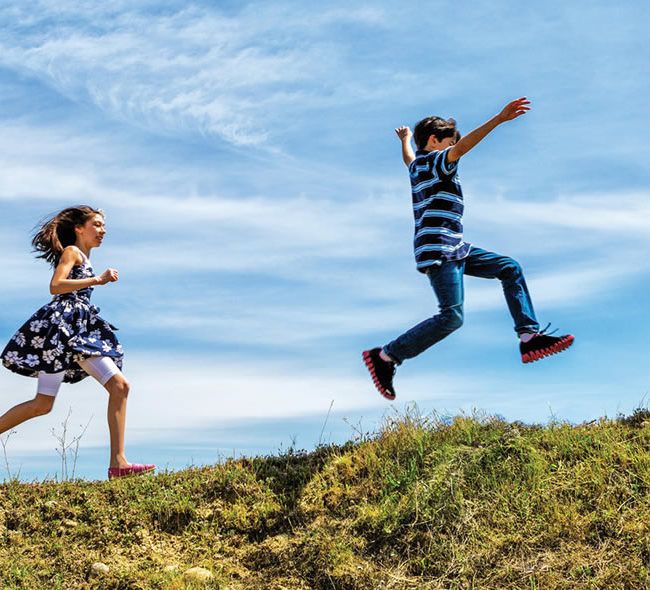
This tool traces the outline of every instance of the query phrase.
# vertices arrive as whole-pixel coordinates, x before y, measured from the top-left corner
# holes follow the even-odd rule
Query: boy
[[[402,143],[402,157],[410,172],[415,229],[414,247],[417,269],[427,275],[439,302],[439,314],[422,322],[383,347],[364,351],[363,358],[378,391],[389,400],[396,399],[393,382],[396,366],[407,359],[415,357],[459,328],[463,322],[463,274],[485,278],[497,278],[501,281],[507,304],[519,336],[522,361],[528,363],[565,350],[573,343],[573,335],[552,336],[539,328],[521,268],[515,260],[482,249],[464,242],[462,232],[463,195],[457,174],[458,161],[499,125],[525,114],[530,108],[530,102],[524,97],[508,103],[501,112],[463,138],[458,133],[455,120],[429,116],[415,126],[413,137],[418,151],[414,154],[410,144],[411,134],[409,127],[399,127],[396,132]]]

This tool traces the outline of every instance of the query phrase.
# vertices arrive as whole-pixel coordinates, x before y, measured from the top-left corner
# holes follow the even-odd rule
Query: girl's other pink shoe
[[[108,468],[108,476],[109,480],[111,479],[130,476],[136,475],[140,475],[145,473],[152,472],[157,467],[153,464],[132,464],[127,467],[119,468]]]

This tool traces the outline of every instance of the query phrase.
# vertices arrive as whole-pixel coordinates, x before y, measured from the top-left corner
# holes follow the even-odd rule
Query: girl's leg
[[[53,406],[55,398],[64,376],[64,372],[52,374],[48,374],[41,372],[38,378],[37,393],[34,399],[19,404],[13,407],[0,417],[0,434],[6,432],[25,421],[38,416],[44,415],[50,412]]]
[[[130,466],[125,454],[125,432],[127,401],[129,390],[129,384],[121,372],[108,379],[110,380],[104,385],[109,394],[109,399],[107,411],[107,415],[110,437],[110,460],[109,467],[114,468],[122,468]]]
[[[125,468],[130,465],[125,456],[125,431],[127,400],[129,391],[129,383],[114,362],[109,357],[91,357],[78,362],[81,367],[90,375],[96,379],[107,390],[109,397],[107,416],[110,438],[110,468]]]

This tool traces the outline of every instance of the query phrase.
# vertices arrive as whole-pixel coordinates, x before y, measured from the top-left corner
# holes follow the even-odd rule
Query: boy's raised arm
[[[395,129],[397,135],[401,142],[402,148],[402,156],[404,163],[408,168],[415,158],[415,154],[412,148],[411,144],[412,132],[408,126],[402,126]]]
[[[500,124],[514,119],[526,113],[530,108],[530,102],[525,96],[510,102],[506,105],[501,112],[479,127],[475,129],[462,138],[452,147],[448,153],[448,159],[453,162],[457,160],[468,152],[489,134],[493,130]]]

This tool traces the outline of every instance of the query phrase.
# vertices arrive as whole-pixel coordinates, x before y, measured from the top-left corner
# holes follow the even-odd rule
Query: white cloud
[[[269,361],[239,362],[213,355],[189,354],[148,354],[128,354],[125,372],[132,385],[127,420],[127,448],[160,440],[172,446],[186,431],[218,433],[219,429],[254,420],[278,420],[318,416],[324,419],[333,399],[335,413],[355,418],[402,410],[415,401],[426,412],[434,408],[443,413],[471,412],[473,408],[488,408],[490,412],[505,414],[513,418],[538,421],[547,417],[552,409],[562,418],[588,419],[606,413],[615,414],[621,404],[610,396],[595,406],[593,398],[611,393],[609,385],[583,376],[557,377],[548,365],[520,368],[535,376],[522,390],[520,370],[504,374],[497,371],[458,371],[457,367],[441,367],[430,353],[421,361],[400,369],[397,376],[398,401],[391,405],[377,394],[360,361],[335,369],[317,364],[297,367],[290,359]],[[14,453],[54,452],[56,442],[50,432],[62,430],[60,426],[71,407],[70,431],[74,434],[92,417],[82,447],[108,447],[108,434],[105,416],[106,395],[97,383],[89,378],[78,384],[62,386],[52,414],[21,424],[9,443],[9,458]],[[4,393],[2,411],[34,396],[35,380],[21,377],[4,370],[0,372],[0,388]],[[380,426],[377,420],[364,420],[364,427],[371,431]],[[626,404],[636,403],[638,395],[625,397]]]
[[[580,241],[581,233],[592,231],[601,236],[608,234],[628,239],[637,236],[646,237],[650,226],[650,196],[646,190],[634,192],[622,191],[614,196],[610,193],[604,194],[566,194],[550,199],[531,201],[500,198],[475,198],[471,204],[471,214],[478,219],[480,223],[490,227],[506,225],[534,232],[538,228],[557,228],[566,233],[568,242]]]
[[[380,409],[387,404],[375,391],[360,362],[357,373],[348,374],[319,368],[299,369],[288,362],[234,362],[209,356],[180,354],[174,355],[143,355],[131,354],[124,372],[131,382],[127,437],[131,443],[146,442],[152,431],[165,431],[170,438],[175,430],[216,426],[246,419],[273,419],[325,414],[333,398],[338,412],[352,411],[368,408]],[[55,446],[50,429],[58,429],[69,408],[73,408],[72,427],[94,416],[84,440],[86,446],[107,444],[107,427],[105,423],[106,396],[99,385],[89,378],[79,384],[63,385],[52,414],[19,426],[19,434],[12,441],[11,448],[15,451],[49,450]],[[5,392],[3,412],[12,405],[33,397],[36,380],[20,377],[3,370],[0,374],[0,389]],[[471,378],[460,379],[455,375],[440,375],[436,377],[438,390],[448,398],[464,392],[471,392],[477,384]],[[412,378],[403,382],[413,393],[408,400],[431,399],[425,383]]]
[[[112,116],[154,130],[179,130],[187,127],[216,135],[236,145],[264,144],[271,126],[290,123],[292,113],[340,103],[364,93],[340,93],[342,48],[321,36],[323,30],[346,22],[369,27],[379,27],[384,19],[382,11],[368,7],[356,9],[320,9],[307,15],[289,5],[244,8],[236,17],[196,5],[156,14],[145,14],[137,7],[120,6],[116,8],[77,11],[76,2],[61,6],[42,1],[37,7],[0,11],[0,22],[4,22],[9,37],[0,46],[0,63],[23,73],[27,72],[41,79],[72,100],[89,101]],[[366,91],[377,93],[377,85],[367,85]]]
[[[547,408],[546,378],[528,390],[525,404],[508,393],[516,386],[517,376],[459,374],[455,369],[400,370],[398,381],[400,396],[396,404],[389,404],[377,394],[359,358],[353,365],[340,367],[336,370],[318,365],[297,367],[289,358],[282,362],[275,361],[238,362],[213,356],[178,354],[130,354],[124,371],[132,385],[128,409],[127,446],[153,442],[162,437],[170,445],[182,431],[208,429],[216,430],[242,421],[264,419],[268,420],[320,416],[324,419],[333,399],[336,414],[357,416],[402,410],[406,405],[414,402],[454,413],[480,406],[488,399],[502,412],[511,411],[521,416],[532,403],[542,414]],[[60,431],[60,424],[72,407],[71,432],[75,433],[92,417],[89,428],[83,440],[83,446],[109,446],[105,415],[106,395],[97,383],[89,378],[78,384],[63,385],[51,414],[25,423],[18,427],[9,447],[10,453],[53,451],[56,443],[50,431]],[[5,392],[2,411],[33,396],[36,380],[16,376],[3,369],[0,373],[0,389]],[[379,425],[373,422],[364,425],[371,430]]]

